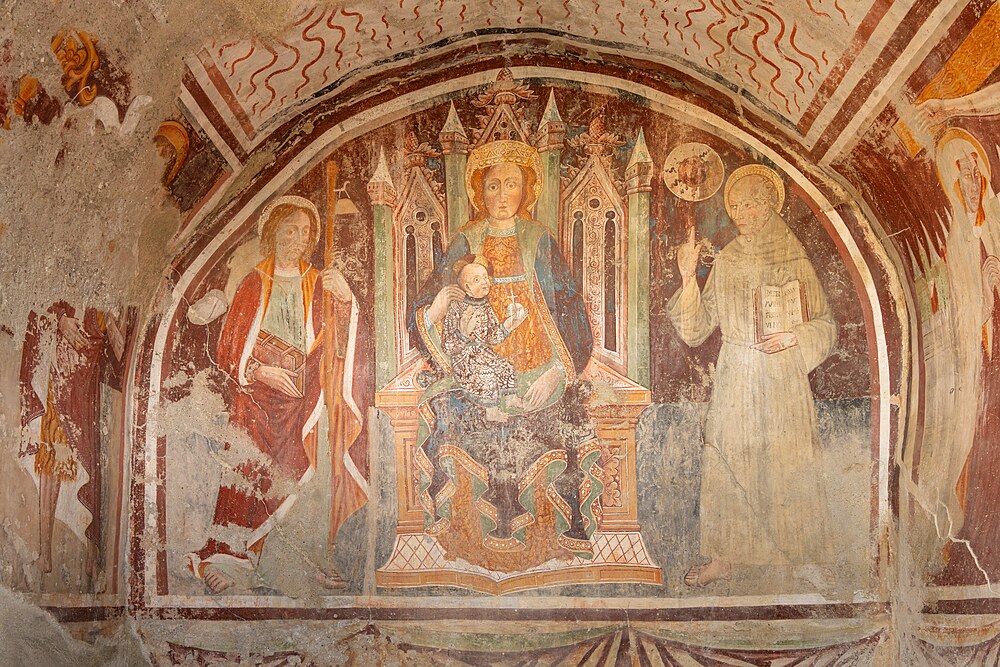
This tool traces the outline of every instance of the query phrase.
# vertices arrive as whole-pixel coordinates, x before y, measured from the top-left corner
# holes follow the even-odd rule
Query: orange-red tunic
[[[213,521],[220,535],[228,533],[231,539],[210,538],[201,550],[187,555],[188,567],[201,578],[207,565],[223,563],[248,568],[256,567],[266,535],[296,501],[295,486],[309,480],[316,468],[317,426],[323,408],[323,301],[325,297],[318,270],[304,262],[301,266],[305,337],[307,348],[303,372],[303,396],[294,398],[253,379],[254,358],[261,354],[255,346],[269,302],[274,272],[273,257],[259,264],[239,285],[219,339],[217,364],[232,380],[229,400],[230,422],[246,435],[261,455],[237,465],[238,483],[223,484],[219,489]],[[336,302],[334,314],[343,345],[335,344],[334,377],[325,385],[336,388],[331,446],[334,484],[331,537],[347,517],[365,503],[367,496],[367,460],[366,439],[359,437],[363,421],[356,397],[364,394],[367,380],[363,373],[354,374],[354,365],[358,315],[356,304]]]
[[[530,294],[530,286],[526,277],[517,236],[488,236],[483,243],[482,254],[492,264],[494,284],[489,295],[489,301],[501,322],[505,319],[507,306],[515,301],[527,307],[528,314],[524,322],[514,329],[508,337],[495,348],[497,353],[513,363],[516,371],[520,372],[533,370],[548,362],[552,356],[551,346],[540,321],[538,308]]]

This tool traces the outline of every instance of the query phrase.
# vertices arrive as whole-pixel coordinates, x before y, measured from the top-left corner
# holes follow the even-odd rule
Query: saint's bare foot
[[[693,566],[685,573],[684,582],[687,586],[697,587],[704,587],[716,581],[729,579],[731,576],[732,568],[730,563],[717,559],[712,559],[707,565]]]
[[[316,578],[319,584],[325,588],[330,589],[342,589],[347,588],[347,584],[338,573],[332,570],[327,571],[321,571],[316,574]]]
[[[219,570],[212,568],[207,568],[205,575],[204,580],[214,594],[221,593],[233,586],[233,580]]]

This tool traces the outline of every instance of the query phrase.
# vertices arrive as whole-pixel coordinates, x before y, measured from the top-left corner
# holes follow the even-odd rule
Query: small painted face
[[[485,266],[478,263],[470,263],[463,268],[459,275],[459,284],[465,293],[474,298],[480,299],[486,297],[490,291],[493,283]]]
[[[980,203],[980,198],[982,194],[982,181],[983,181],[975,153],[959,160],[960,178],[960,185],[965,206],[967,211],[975,214]]]
[[[508,163],[492,166],[485,174],[483,186],[483,196],[484,204],[490,217],[496,221],[508,221],[516,216],[520,208],[523,196],[524,181],[522,172],[518,166]]]
[[[757,233],[769,219],[774,210],[772,201],[768,193],[768,184],[762,177],[752,176],[746,176],[735,183],[730,191],[729,202],[729,214],[736,225],[741,235],[751,236]]]
[[[277,265],[281,267],[293,267],[308,253],[311,234],[311,218],[305,211],[297,210],[278,224],[275,237],[275,260]]]

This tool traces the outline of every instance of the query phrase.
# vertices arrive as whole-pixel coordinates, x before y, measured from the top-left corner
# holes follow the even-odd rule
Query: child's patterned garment
[[[499,404],[501,395],[514,393],[516,389],[516,377],[513,364],[494,351],[491,346],[497,345],[507,338],[510,332],[502,325],[487,298],[478,299],[468,296],[461,300],[452,301],[446,316],[442,333],[443,347],[452,360],[454,376],[461,387],[466,390],[477,403],[485,407],[494,407]]]

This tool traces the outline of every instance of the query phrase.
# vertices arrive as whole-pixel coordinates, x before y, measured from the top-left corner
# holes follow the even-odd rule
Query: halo
[[[731,210],[730,201],[730,195],[732,187],[740,180],[745,177],[754,175],[762,177],[770,181],[775,188],[777,195],[776,212],[780,212],[785,200],[785,189],[781,178],[776,171],[762,164],[753,164],[743,166],[733,171],[726,182],[724,192],[724,200],[727,211]]]
[[[258,219],[257,226],[257,232],[258,236],[262,236],[263,227],[266,222],[271,216],[275,208],[281,205],[288,204],[305,210],[313,215],[316,222],[320,225],[321,219],[318,210],[312,202],[303,197],[292,195],[286,195],[272,200],[263,210]]]
[[[483,145],[471,151],[468,159],[465,177],[467,192],[472,203],[476,206],[472,185],[472,176],[478,171],[500,164],[508,163],[513,164],[531,169],[535,175],[535,182],[532,190],[523,205],[523,209],[529,209],[537,200],[540,194],[542,185],[542,169],[539,155],[536,149],[527,143],[513,140],[497,140]]]
[[[988,155],[980,142],[972,135],[964,129],[952,127],[946,130],[936,144],[936,165],[939,179],[946,193],[953,184],[946,184],[944,180],[943,167],[952,170],[956,159],[965,155],[969,152],[974,151],[978,154],[980,169],[988,183],[991,179],[991,168]]]
[[[696,142],[689,142],[674,147],[666,158],[661,173],[661,178],[673,194],[683,200],[696,202],[705,200],[714,195],[722,185],[725,174],[725,167],[718,153],[713,149],[705,144]],[[707,168],[707,172],[704,182],[697,184],[688,183],[681,175],[681,166],[684,162],[692,159],[703,161]]]
[[[165,175],[163,180],[167,184],[171,183],[184,165],[190,149],[190,142],[187,130],[179,121],[167,120],[160,125],[154,139],[160,138],[172,147],[175,157],[170,169]]]

